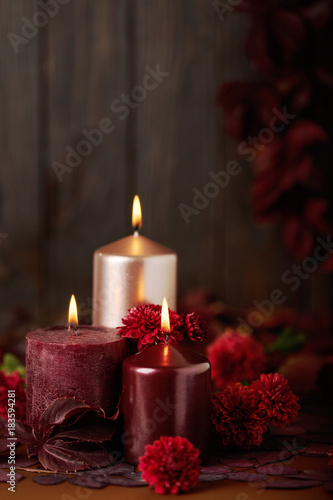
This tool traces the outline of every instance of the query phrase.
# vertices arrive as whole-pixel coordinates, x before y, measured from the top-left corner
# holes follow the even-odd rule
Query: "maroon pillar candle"
[[[121,388],[121,364],[127,353],[127,346],[126,339],[120,338],[115,329],[100,327],[78,325],[77,336],[72,328],[69,332],[66,326],[41,329],[26,334],[26,366],[27,423],[36,427],[41,415],[51,402],[58,398],[71,397],[102,407],[108,416],[114,412],[119,399]]]
[[[158,344],[127,358],[123,364],[123,380],[122,403],[124,422],[124,448],[126,461],[136,464],[144,453],[146,445],[163,436],[178,436],[185,437],[201,450],[201,457],[203,461],[208,455],[210,420],[211,385],[210,366],[208,359],[203,356],[183,348],[172,345]]]

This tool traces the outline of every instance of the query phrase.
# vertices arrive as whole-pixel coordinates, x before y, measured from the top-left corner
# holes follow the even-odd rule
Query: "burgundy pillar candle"
[[[26,334],[26,347],[27,423],[36,427],[42,414],[52,401],[58,398],[71,397],[102,407],[108,416],[114,412],[121,392],[121,364],[127,353],[127,346],[126,339],[120,338],[115,329],[93,326],[80,325],[70,330],[65,326],[41,329]]]
[[[146,445],[163,436],[177,436],[186,437],[193,445],[201,450],[201,457],[203,461],[208,455],[210,420],[211,385],[210,366],[208,359],[203,356],[178,346],[163,344],[157,344],[124,360],[123,367],[123,378],[122,405],[124,421],[124,448],[126,461],[136,464],[144,453]]]

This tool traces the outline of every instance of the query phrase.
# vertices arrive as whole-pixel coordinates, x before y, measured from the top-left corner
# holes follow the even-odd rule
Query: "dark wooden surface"
[[[248,164],[200,213],[191,216],[187,225],[179,210],[180,202],[192,206],[193,188],[203,189],[210,179],[209,172],[223,170],[228,161],[237,158],[237,146],[224,134],[216,97],[219,84],[232,78],[251,78],[251,72],[243,50],[243,41],[246,31],[246,18],[233,12],[227,13],[222,23],[211,2],[204,0],[71,0],[32,38],[15,53],[7,37],[8,32],[21,33],[23,16],[31,20],[40,7],[35,0],[0,0],[0,97],[1,113],[0,136],[1,158],[0,181],[0,233],[9,235],[0,239],[0,306],[2,323],[7,330],[18,306],[31,313],[33,323],[39,326],[65,314],[70,293],[76,294],[83,320],[89,320],[91,303],[92,255],[95,248],[131,233],[131,205],[134,194],[139,193],[143,209],[143,234],[176,250],[179,255],[179,293],[193,287],[207,287],[231,305],[251,305],[252,301],[265,299],[273,289],[281,287],[281,274],[293,264],[283,249],[277,228],[256,228],[252,222],[249,195],[251,172]],[[64,173],[61,183],[52,166],[53,162],[66,163],[66,146],[76,149],[83,137],[82,130],[96,129],[104,118],[111,119],[115,128],[70,172]],[[288,298],[288,305],[318,312],[326,311],[330,305],[328,279],[317,272]],[[157,67],[170,74],[121,120],[120,114],[109,109],[112,103],[142,83],[148,67]]]

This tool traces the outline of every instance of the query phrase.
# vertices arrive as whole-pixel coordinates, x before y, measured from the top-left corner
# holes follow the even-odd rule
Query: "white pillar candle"
[[[168,248],[140,235],[138,231],[141,226],[141,211],[139,199],[135,197],[133,204],[133,221],[134,234],[97,249],[94,254],[93,273],[93,324],[114,328],[122,325],[122,318],[127,315],[130,308],[144,304],[161,304],[165,296],[171,309],[176,309],[177,267],[177,254]]]

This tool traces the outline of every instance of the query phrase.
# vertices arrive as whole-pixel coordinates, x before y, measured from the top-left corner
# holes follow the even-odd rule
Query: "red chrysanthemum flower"
[[[194,312],[186,315],[185,321],[186,325],[187,334],[191,341],[202,341],[206,340],[207,336],[207,324],[205,320],[199,315]]]
[[[263,347],[253,336],[241,333],[236,330],[228,329],[224,334],[211,344],[208,348],[208,357],[211,363],[212,375],[212,379],[217,389],[221,389],[228,385],[245,380],[248,382],[255,380],[265,370],[266,358]]]
[[[15,412],[15,417],[16,419],[24,422],[26,415],[26,395],[24,387],[25,383],[25,379],[18,374],[17,370],[10,374],[5,373],[2,371],[0,371],[0,417],[8,421],[8,390],[15,390],[15,404],[14,408]]]
[[[262,441],[262,436],[267,428],[263,414],[261,401],[259,400],[256,392],[251,388],[238,383],[233,386],[228,386],[214,396],[212,400],[212,422],[214,431],[221,439],[223,446],[236,446],[242,449],[248,449],[253,446],[258,446]]]
[[[155,489],[156,493],[165,494],[176,494],[181,491],[188,491],[198,483],[201,464],[199,457],[200,451],[196,448],[185,438],[177,436],[178,437],[162,437],[151,445],[146,445],[144,456],[140,457],[139,469],[142,471],[142,478],[147,481],[150,487]]]
[[[331,459],[328,464],[329,465],[333,467],[333,445],[330,449],[329,453],[328,454],[328,455]]]
[[[155,343],[165,342],[166,334],[161,328],[161,305],[149,304],[131,308],[126,317],[122,319],[124,326],[118,327],[119,331],[118,333],[123,337],[138,339],[138,349],[141,351]],[[169,344],[173,344],[183,340],[183,335],[181,332],[183,329],[183,320],[181,316],[174,311],[169,309],[170,331],[168,334]]]
[[[251,385],[251,387],[258,395],[262,402],[265,415],[267,420],[275,426],[283,426],[289,424],[292,419],[297,415],[300,408],[297,396],[294,395],[289,386],[287,379],[277,373],[271,373],[267,375],[262,373],[259,380],[254,381]]]

